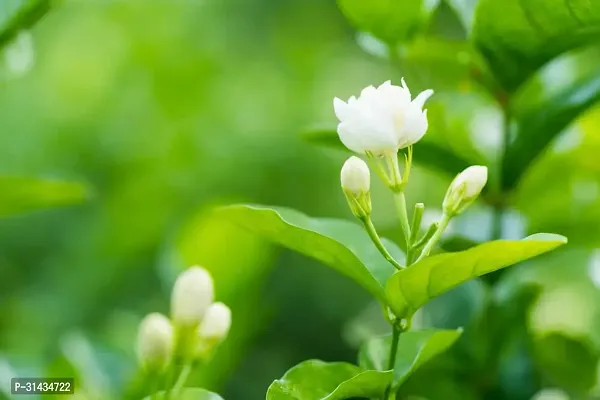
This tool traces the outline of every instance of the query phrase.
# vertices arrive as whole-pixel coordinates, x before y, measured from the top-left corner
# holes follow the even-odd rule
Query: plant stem
[[[417,261],[417,262],[429,255],[429,254],[436,244],[440,238],[443,232],[446,228],[450,220],[450,216],[444,213],[439,223],[438,229],[435,232],[431,238],[424,247],[422,252],[420,256]]]
[[[497,189],[499,193],[502,193],[504,184],[503,171],[510,140],[510,130],[511,116],[510,107],[507,100],[505,103],[501,104],[503,113],[503,122],[502,141],[500,150],[499,169],[499,181]],[[501,202],[497,202],[494,204],[493,223],[491,235],[493,240],[501,239],[503,235],[502,228],[502,219],[504,211],[504,207]]]
[[[388,370],[390,370],[394,369],[397,353],[399,341],[399,338],[402,331],[395,324],[393,328],[392,338],[392,342],[390,350],[390,354],[388,362]]]
[[[406,200],[403,192],[394,192],[394,202],[398,212],[402,229],[406,241],[407,247],[407,251],[410,247],[411,232],[408,217],[406,204]]]
[[[178,378],[171,391],[169,398],[175,400],[179,394],[179,393],[184,386],[191,372],[192,368],[192,363],[186,363],[183,367]]]
[[[399,270],[405,268],[397,262],[390,254],[385,247],[376,231],[376,229],[372,222],[371,218],[368,216],[362,219],[364,225],[369,236],[379,251],[384,257],[387,261],[391,263],[395,268]]]
[[[388,370],[394,370],[398,348],[399,341],[400,335],[402,331],[395,323],[393,326],[392,339],[392,343],[390,348],[390,352],[388,362]],[[391,383],[386,390],[384,396],[384,400],[392,400],[395,395],[394,390],[393,392]]]

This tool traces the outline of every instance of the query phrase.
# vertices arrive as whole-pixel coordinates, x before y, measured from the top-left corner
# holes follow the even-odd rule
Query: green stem
[[[394,195],[394,200],[399,216],[402,229],[407,245],[407,249],[409,249],[410,245],[411,231],[409,223],[406,204],[406,200],[403,192],[395,192]]]
[[[499,175],[498,191],[501,195],[504,185],[502,172],[504,168],[505,161],[510,139],[510,130],[511,116],[510,107],[507,100],[502,106],[503,114],[503,123],[502,142],[500,150],[500,158],[499,163],[500,167],[498,169],[500,176]],[[502,223],[504,208],[502,202],[495,202],[493,214],[493,223],[491,235],[493,240],[501,239],[503,234],[502,229]]]
[[[451,218],[445,212],[440,221],[437,229],[431,238],[424,247],[422,252],[420,256],[417,261],[417,262],[423,259],[424,257],[428,256],[436,244],[439,240],[442,234],[446,228]]]
[[[402,331],[395,323],[393,326],[392,339],[392,343],[390,348],[390,352],[388,362],[388,370],[394,370],[397,354],[399,342],[400,335]],[[395,397],[395,393],[392,389],[392,384],[385,390],[384,400],[391,400]]]
[[[177,399],[180,392],[184,386],[191,372],[192,368],[192,363],[186,363],[183,367],[180,373],[179,377],[173,387],[170,394],[169,399]]]
[[[376,229],[372,222],[371,218],[367,216],[367,217],[363,218],[362,221],[364,225],[369,236],[379,251],[384,257],[387,261],[391,263],[395,268],[399,270],[405,268],[397,262],[390,254],[385,247],[376,231]]]

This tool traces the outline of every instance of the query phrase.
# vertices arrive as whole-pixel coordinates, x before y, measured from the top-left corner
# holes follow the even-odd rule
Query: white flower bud
[[[228,306],[221,302],[212,303],[207,310],[198,330],[199,336],[203,339],[215,339],[220,341],[228,334],[231,324],[231,311]]]
[[[212,304],[207,311],[203,320],[197,331],[197,339],[195,354],[196,358],[205,360],[209,358],[213,350],[228,334],[231,324],[231,312],[228,306],[220,302]]]
[[[169,363],[173,353],[173,329],[170,322],[167,317],[159,313],[151,313],[144,318],[141,323],[139,328],[137,340],[137,353],[140,364],[147,370],[160,371],[164,370]]]
[[[175,324],[186,326],[194,326],[198,325],[204,316],[207,309],[213,301],[214,292],[212,279],[207,270],[197,266],[193,266],[180,274],[175,283],[172,291],[171,302],[171,315]]]
[[[366,152],[370,152],[376,155],[396,154],[398,150],[409,146],[420,140],[426,133],[428,126],[427,115],[423,108],[425,102],[434,92],[429,89],[422,92],[411,102],[411,94],[403,79],[402,86],[394,86],[389,80],[376,88],[372,86],[363,89],[359,97],[352,96],[347,103],[335,97],[334,102],[334,108],[336,115],[340,122],[337,129],[340,139],[346,147],[355,152],[362,154]]]
[[[370,214],[372,210],[370,194],[370,172],[366,163],[359,157],[351,156],[344,164],[341,170],[341,185],[351,210],[356,217],[360,218],[364,218]]]
[[[351,192],[357,195],[363,192],[368,192],[370,189],[370,172],[366,163],[358,157],[352,156],[345,162],[341,170],[341,185],[343,189]]]
[[[470,166],[456,176],[448,188],[443,204],[444,211],[447,215],[452,216],[459,214],[473,202],[479,195],[487,182],[487,167],[483,166]]]

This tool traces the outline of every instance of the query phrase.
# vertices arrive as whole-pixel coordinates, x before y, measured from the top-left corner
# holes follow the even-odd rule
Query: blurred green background
[[[306,143],[300,134],[316,124],[335,128],[332,99],[356,94],[365,86],[404,77],[413,93],[431,87],[437,92],[428,105],[431,127],[427,138],[472,163],[496,166],[502,141],[501,114],[490,97],[472,81],[463,50],[439,50],[430,43],[391,66],[373,37],[358,36],[333,1],[313,0],[131,1],[56,2],[32,29],[35,62],[26,73],[15,74],[4,67],[0,73],[0,175],[81,181],[86,187],[86,199],[76,205],[26,213],[0,219],[0,382],[4,391],[11,376],[75,376],[80,385],[78,399],[141,398],[133,347],[138,323],[148,311],[168,312],[169,290],[176,274],[188,265],[199,264],[213,272],[218,298],[233,308],[233,330],[213,361],[194,376],[192,382],[220,392],[225,399],[262,399],[269,384],[302,359],[355,361],[357,346],[371,333],[386,331],[379,310],[356,284],[311,260],[267,243],[210,214],[214,206],[238,201],[294,207],[312,216],[352,218],[339,187],[339,170],[347,153]],[[536,231],[557,232],[571,239],[565,249],[508,270],[500,276],[470,282],[429,304],[418,317],[419,326],[466,327],[466,333],[454,350],[409,380],[404,394],[434,399],[529,399],[543,388],[560,387],[575,398],[594,398],[594,388],[600,384],[600,140],[600,107],[590,107],[565,129],[534,162],[508,198],[500,223],[500,236],[513,239]],[[519,110],[526,110],[584,76],[599,73],[600,47],[589,47],[567,54],[542,69],[515,98]],[[449,251],[491,238],[494,227],[493,200],[482,202],[454,222],[444,244]],[[408,189],[408,202],[423,201],[430,217],[435,216],[452,174],[417,164]],[[448,39],[459,49],[465,33],[459,16],[445,3],[440,4],[425,32],[426,36]],[[391,202],[382,186],[373,188],[375,223],[387,237],[399,239]],[[17,207],[28,192],[7,178],[0,180],[0,193]],[[14,0],[0,0],[0,7],[15,5]]]

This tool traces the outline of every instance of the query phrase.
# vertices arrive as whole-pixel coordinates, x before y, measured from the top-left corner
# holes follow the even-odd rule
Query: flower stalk
[[[398,270],[405,268],[395,260],[387,250],[382,242],[370,217],[364,217],[362,221],[369,236],[379,251],[384,257],[390,263]]]

